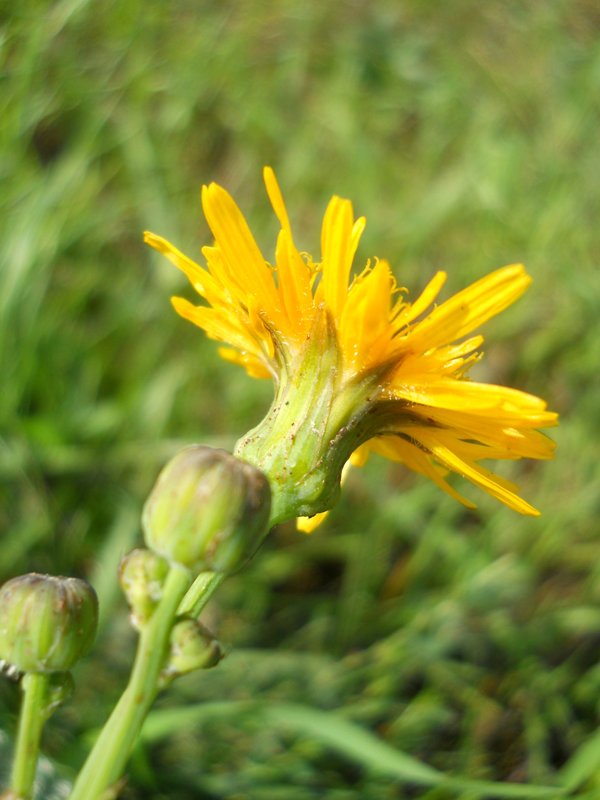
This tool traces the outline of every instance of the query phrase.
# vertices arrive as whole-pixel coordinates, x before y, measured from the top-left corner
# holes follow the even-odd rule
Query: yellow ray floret
[[[481,356],[479,349],[484,339],[476,330],[519,298],[532,281],[521,264],[507,266],[490,274],[435,306],[447,275],[439,271],[412,304],[403,290],[398,288],[388,262],[376,258],[352,278],[353,262],[365,224],[364,217],[355,218],[351,201],[333,196],[327,207],[322,224],[320,261],[297,249],[285,203],[272,169],[267,167],[263,173],[268,196],[280,226],[273,265],[264,258],[239,207],[225,189],[213,183],[202,188],[202,206],[215,241],[201,250],[207,266],[197,264],[159,236],[147,232],[144,239],[184,272],[204,302],[197,306],[181,298],[172,298],[177,313],[203,329],[208,336],[229,346],[220,348],[221,357],[243,366],[252,377],[272,377],[277,385],[303,380],[305,393],[311,379],[304,369],[312,338],[337,350],[330,397],[358,398],[346,418],[360,421],[363,408],[382,420],[380,428],[358,427],[354,462],[363,462],[371,450],[423,474],[461,502],[473,506],[446,481],[447,473],[457,473],[520,513],[536,515],[538,511],[519,497],[517,487],[479,465],[482,459],[551,458],[553,443],[537,429],[555,425],[557,418],[540,398],[511,388],[468,381],[467,371]],[[346,423],[319,446],[331,448],[350,425]],[[312,530],[324,515],[300,521],[302,530]],[[333,331],[329,338],[317,337],[315,331]],[[295,420],[296,436],[302,422]]]

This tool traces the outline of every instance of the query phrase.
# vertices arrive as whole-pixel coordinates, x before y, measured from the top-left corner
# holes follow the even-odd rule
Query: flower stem
[[[141,632],[136,656],[129,683],[100,734],[77,779],[69,800],[99,800],[106,791],[118,781],[123,772],[146,716],[156,695],[160,673],[163,668],[173,622],[181,601],[189,587],[191,573],[185,568],[174,563],[171,568],[163,588],[163,596],[149,623]]]
[[[226,577],[224,573],[203,572],[199,574],[181,602],[178,611],[179,615],[188,615],[192,617],[197,618],[214,592],[221,584]]]
[[[16,746],[11,777],[11,789],[13,796],[19,800],[29,800],[33,795],[33,789],[42,730],[47,717],[46,703],[49,677],[46,673],[32,673],[25,674],[22,680],[23,699],[20,714]]]

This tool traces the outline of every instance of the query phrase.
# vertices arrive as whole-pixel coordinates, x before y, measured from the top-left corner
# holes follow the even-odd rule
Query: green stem
[[[11,789],[14,797],[20,800],[29,800],[33,795],[33,789],[42,730],[47,717],[46,705],[49,675],[45,673],[26,673],[22,680],[23,700],[20,713],[16,746],[11,777]]]
[[[205,607],[208,601],[214,592],[221,584],[225,578],[225,574],[210,572],[203,572],[197,577],[180,604],[178,611],[179,615],[186,615],[197,618]]]
[[[156,696],[159,677],[163,667],[171,630],[179,606],[189,586],[191,573],[185,568],[175,564],[171,568],[164,585],[162,598],[149,623],[141,632],[136,656],[129,683],[100,734],[77,779],[69,800],[99,800],[104,792],[116,783],[122,774],[151,705]]]

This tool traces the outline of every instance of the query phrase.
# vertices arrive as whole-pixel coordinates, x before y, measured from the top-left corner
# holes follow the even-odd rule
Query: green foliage
[[[597,137],[600,70],[596,6],[589,0],[560,0],[550,3],[384,0],[373,3],[270,0],[264,3],[61,0],[55,4],[28,0],[0,10],[2,75],[0,99],[0,525],[2,536],[0,581],[30,570],[88,576],[100,594],[102,635],[91,658],[77,668],[75,702],[56,714],[46,752],[67,768],[81,764],[89,730],[101,724],[125,680],[133,644],[114,576],[121,555],[139,542],[139,512],[160,467],[185,443],[228,447],[263,416],[272,390],[218,358],[215,345],[169,309],[168,295],[187,292],[184,279],[140,242],[143,228],[165,235],[192,256],[209,237],[199,206],[199,184],[216,179],[236,195],[270,258],[276,228],[259,178],[263,163],[274,166],[286,194],[299,246],[318,254],[321,213],[332,192],[350,197],[369,223],[359,255],[388,257],[401,284],[416,292],[437,268],[448,269],[451,291],[503,264],[523,260],[536,281],[524,300],[487,327],[487,354],[476,376],[541,394],[563,415],[554,463],[510,465],[527,498],[544,511],[541,519],[522,518],[473,491],[479,511],[467,512],[417,476],[375,461],[350,476],[341,501],[323,528],[307,539],[286,526],[274,533],[247,570],[225,583],[206,615],[208,625],[233,652],[216,670],[181,680],[162,702],[173,709],[216,700],[311,706],[338,714],[391,747],[445,771],[475,779],[557,783],[559,769],[578,751],[567,777],[578,783],[595,756],[579,749],[597,727],[599,710],[598,411],[599,316]],[[441,800],[460,794],[402,784],[307,732],[247,716],[211,718],[139,747],[124,798],[382,799],[418,797]],[[0,684],[2,728],[14,730],[15,691],[5,680]],[[582,789],[599,790],[598,778],[587,779]]]

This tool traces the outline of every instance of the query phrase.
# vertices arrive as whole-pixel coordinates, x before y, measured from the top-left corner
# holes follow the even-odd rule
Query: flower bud
[[[90,585],[80,579],[51,576],[32,573],[11,579],[0,588],[0,658],[21,672],[65,672],[91,648],[96,632],[98,611],[96,594]]]
[[[199,621],[189,618],[184,618],[176,622],[171,633],[171,644],[169,657],[163,675],[163,681],[167,681],[184,674],[200,669],[207,669],[217,665],[224,655],[220,644],[214,637]]]
[[[160,556],[150,550],[142,549],[135,549],[123,558],[119,566],[119,581],[131,610],[131,620],[134,627],[139,630],[149,620],[161,597],[163,584],[169,569],[168,562]]]
[[[270,486],[264,474],[254,467],[232,456],[223,450],[200,446],[193,446],[183,450],[168,463],[161,473],[145,505],[142,520],[146,545],[171,562],[176,562],[189,568],[195,572],[206,571],[229,573],[237,569],[254,554],[266,534],[270,511]]]

